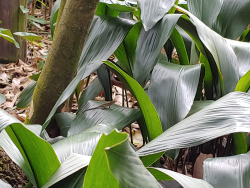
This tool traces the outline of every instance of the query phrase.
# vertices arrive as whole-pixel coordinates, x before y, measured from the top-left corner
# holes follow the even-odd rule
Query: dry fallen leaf
[[[208,158],[213,158],[213,155],[211,154],[206,154],[200,153],[200,155],[198,156],[194,165],[193,176],[194,178],[203,179],[203,161],[204,161]]]

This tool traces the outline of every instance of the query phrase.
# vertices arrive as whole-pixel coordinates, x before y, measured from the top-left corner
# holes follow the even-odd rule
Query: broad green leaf
[[[145,156],[158,153],[172,149],[185,148],[195,146],[201,144],[218,137],[232,133],[239,132],[250,132],[249,114],[250,116],[250,95],[246,93],[237,92],[233,92],[225,96],[198,112],[178,123],[166,131],[148,144],[137,151],[139,156]]]
[[[95,13],[96,15],[100,16],[107,15],[105,16],[117,17],[119,13],[119,11],[114,10],[108,7],[107,4],[99,2]]]
[[[210,1],[202,0],[188,0],[188,7],[189,11],[202,21],[206,25],[211,28],[219,34],[226,38],[233,39],[237,39],[242,33],[246,28],[250,21],[249,15],[250,7],[250,1],[240,0],[235,1],[233,0],[214,0]],[[241,19],[241,22],[237,21]]]
[[[128,33],[129,31],[135,23],[134,21],[117,18],[106,16],[100,16],[102,17],[95,16],[94,18],[91,26],[89,35],[84,47],[79,63],[79,65],[78,69],[79,69],[85,64],[91,61],[95,60],[108,59],[113,53],[121,43]]]
[[[157,111],[161,121],[163,132],[175,124],[184,119],[190,110],[194,100],[198,87],[200,77],[201,69],[201,64],[184,66],[182,65],[176,65],[165,61],[159,60],[154,69],[150,80],[150,84],[147,93]],[[173,159],[177,157],[179,152],[173,151],[168,151],[167,156]]]
[[[44,188],[55,187],[51,185],[53,185],[58,182],[67,178],[68,182],[69,180],[69,185],[62,185],[61,188],[66,188],[70,186],[71,188],[75,188],[77,187],[73,185],[77,182],[71,180],[69,176],[86,167],[87,167],[90,161],[91,157],[77,154],[72,154],[66,159],[68,160],[64,161],[54,174],[51,177],[43,187]],[[83,180],[82,183],[83,185]]]
[[[30,21],[30,22],[30,23],[38,28],[43,31],[45,30],[37,23],[32,21]]]
[[[250,69],[250,60],[249,62],[250,54],[250,43],[243,42],[230,40],[229,39],[227,40],[234,51],[235,54],[237,58],[239,69],[239,73],[238,73],[240,78],[247,73]]]
[[[29,19],[35,22],[45,25],[47,22],[46,20],[38,17],[37,18],[31,15],[27,15],[27,19]]]
[[[105,16],[99,17],[95,16],[91,25],[90,32],[84,47],[78,66],[78,71],[76,76],[62,94],[51,111],[44,124],[43,125],[43,130],[45,129],[59,106],[68,98],[69,98],[74,91],[80,81],[81,80],[86,77],[99,68],[102,62],[98,60],[104,59],[108,59],[114,52],[124,39],[131,28],[133,26],[134,22],[122,19]]]
[[[94,100],[97,95],[98,97],[98,95],[102,90],[103,89],[101,84],[99,80],[100,79],[95,79],[91,84],[87,86],[81,94],[81,95],[78,101],[78,111],[81,111],[85,105],[86,105],[89,100]]]
[[[91,156],[95,148],[102,133],[108,134],[115,129],[122,129],[133,122],[140,118],[141,114],[139,110],[120,107],[112,105],[110,109],[96,109],[88,110],[101,104],[104,102],[89,101],[83,110],[78,113],[75,119],[75,124],[73,123],[70,135],[75,134],[57,142],[58,143],[53,144],[53,147],[60,161],[62,162],[72,153],[76,153]],[[65,130],[72,125],[67,125],[67,122],[71,123],[71,120],[65,120],[65,115],[67,117],[72,114],[67,113],[66,115],[65,113],[55,115],[55,117],[60,124],[59,126],[64,125]],[[88,111],[84,112],[85,109]],[[59,122],[58,119],[61,118]]]
[[[13,117],[13,116],[1,109],[0,110],[0,132],[3,130],[8,126],[15,123],[20,123],[22,122],[17,119]]]
[[[133,13],[131,12],[120,12],[118,16],[119,18],[130,19],[128,20],[133,20]]]
[[[16,103],[17,108],[25,108],[29,106],[32,100],[33,93],[37,82],[35,81],[33,81],[24,89],[19,97],[17,104]]]
[[[239,41],[245,42],[249,42],[250,40],[250,28],[248,29],[246,29],[242,34]]]
[[[233,135],[234,149],[234,153],[237,154],[242,154],[247,152],[248,150],[247,135],[246,137],[244,133],[234,133]],[[237,85],[235,91],[247,92],[249,90],[250,84],[250,71],[248,71],[240,80]]]
[[[123,12],[132,12],[136,10],[135,8],[130,6],[130,5],[125,2],[127,1],[111,0],[100,0],[99,4],[100,3],[104,3],[107,4],[108,7],[116,11]]]
[[[154,139],[162,133],[162,128],[160,120],[156,110],[149,98],[146,94],[145,92],[138,82],[137,82],[132,78],[115,65],[111,63],[106,61],[105,64],[107,64],[111,69],[119,78],[125,85],[135,97],[136,98],[138,102],[145,121],[145,123],[149,137],[149,141]],[[145,158],[144,163],[147,166],[155,162],[162,154],[159,154]]]
[[[179,0],[178,6],[179,6],[187,10],[188,10],[187,1],[185,0]]]
[[[29,12],[29,9],[25,8],[22,4],[20,7],[20,8],[24,14]]]
[[[205,24],[209,27],[211,28],[216,20],[218,15],[220,12],[224,0],[208,0],[210,1],[204,0],[187,0],[188,10],[195,16],[199,19]]]
[[[187,52],[185,46],[184,42],[181,35],[180,34],[177,29],[174,29],[170,37],[170,39],[172,42],[177,52],[179,60],[181,65],[189,65],[189,60]]]
[[[71,126],[68,132],[68,136],[78,134],[95,125],[100,124],[108,124],[112,130],[115,128],[119,130],[124,128],[124,127],[128,126],[139,118],[140,118],[141,114],[140,110],[136,109],[132,109],[124,107],[119,106],[114,104],[109,107],[105,108],[97,108],[102,105],[106,103],[107,102],[97,101],[92,101],[90,100],[84,107],[80,112],[79,110],[74,120],[72,121]]]
[[[161,120],[163,131],[168,129],[180,121],[184,119],[190,110],[194,100],[196,93],[199,81],[201,69],[201,64],[184,66],[182,65],[177,65],[163,61],[159,61],[154,68],[150,81],[150,84],[147,93],[157,111],[159,116]]]
[[[132,73],[132,69],[133,65],[135,62],[135,55],[137,43],[138,38],[139,38],[142,27],[142,24],[139,22],[135,24],[131,29],[124,40],[114,53],[115,55],[118,59],[119,60],[118,63],[123,70],[131,76],[133,75]]]
[[[57,18],[60,5],[61,1],[62,0],[57,0],[54,4],[52,8],[50,19],[51,35],[52,39],[54,35],[55,28],[54,24],[57,22]]]
[[[191,58],[190,59],[191,54],[191,49],[192,45],[194,42],[190,36],[180,27],[177,25],[176,28],[179,33],[181,36],[185,45],[186,50],[188,57],[189,61]],[[197,60],[196,64],[198,62]],[[192,64],[191,62],[190,64]]]
[[[219,72],[221,72],[223,79],[221,86],[222,90],[222,94],[226,94],[235,90],[236,84],[238,83],[239,77],[238,73],[239,67],[236,56],[228,41],[224,38],[218,34],[213,31],[208,27],[192,14],[185,10],[179,7],[178,6],[178,10],[180,10],[185,13],[189,15],[190,19],[190,20],[195,26],[197,30],[197,32],[200,38],[203,43],[213,56],[214,59],[217,65]]]
[[[130,91],[134,95],[138,102],[142,113],[144,117],[149,135],[149,139],[152,140],[158,136],[162,133],[161,123],[159,117],[155,108],[147,95],[143,89],[139,84],[138,82],[137,82],[118,67],[114,64],[107,61],[105,61],[105,65],[106,63],[111,69],[120,79],[120,80],[125,81],[122,83],[126,83],[126,85]]]
[[[24,151],[27,158],[30,163],[31,168],[34,174],[38,187],[42,187],[48,180],[51,176],[57,169],[60,165],[60,163],[53,149],[49,143],[43,140],[28,130],[22,125],[17,123],[11,125],[11,130],[6,129],[7,132],[12,139],[15,144],[16,144],[17,140]],[[12,138],[14,134],[16,137]]]
[[[239,81],[236,87],[235,91],[248,92],[248,91],[250,87],[250,69]]]
[[[52,146],[57,156],[61,163],[62,163],[73,153],[84,155],[91,156],[95,150],[97,144],[103,132],[108,133],[110,133],[112,130],[109,129],[108,125],[103,124],[90,128],[94,131],[88,130],[87,130],[79,134],[68,137],[61,140],[53,144]]]
[[[141,18],[145,31],[149,31],[150,29],[154,27],[154,26],[171,8],[174,4],[176,0],[153,0],[155,1],[149,0],[138,0],[138,4],[140,8],[141,14]]]
[[[49,188],[69,188],[67,187],[74,188],[82,188],[83,186],[84,177],[86,172],[87,168],[84,168],[80,170],[65,178],[58,182]]]
[[[40,71],[39,73],[35,73],[30,76],[29,78],[35,81],[37,81],[41,73]]]
[[[0,28],[0,37],[2,37],[8,41],[12,43],[14,43],[17,48],[20,48],[19,44],[17,43],[10,31],[11,30]]]
[[[181,184],[183,187],[184,188],[213,188],[213,186],[208,183],[207,182],[203,180],[190,177],[173,171],[161,168],[148,168],[149,171],[154,174],[158,176],[155,177],[159,180],[162,179],[159,177],[163,177],[165,179],[164,175],[170,176],[171,177]]]
[[[97,70],[97,74],[99,81],[100,81],[103,88],[104,95],[105,99],[105,101],[112,101],[112,87],[111,76],[110,72],[104,64],[100,66]]]
[[[13,142],[8,135],[4,129],[0,134],[0,145],[11,159],[22,169],[26,176],[29,181],[34,185],[36,185],[36,181],[35,180],[34,175],[30,166],[29,163],[27,163],[21,153],[17,147]]]
[[[236,0],[238,1],[232,0],[223,0],[223,3],[219,14],[214,24],[212,29],[224,37],[227,38],[235,40],[238,38],[247,27],[250,21],[250,1],[242,0]]]
[[[155,188],[161,188],[161,186],[156,180],[153,176],[145,167],[140,159],[132,148],[128,140],[128,138],[125,139],[121,141],[121,142],[109,147],[105,147],[105,151],[107,158],[108,165],[112,173],[118,181],[119,185],[120,188],[136,187]]]
[[[93,61],[86,63],[78,72],[76,76],[67,87],[62,94],[51,111],[46,120],[44,124],[43,123],[43,128],[41,134],[42,136],[42,133],[49,123],[51,119],[54,115],[55,114],[58,107],[72,95],[74,91],[81,79],[86,77],[99,68],[103,62],[99,61]]]
[[[6,96],[0,93],[0,105],[4,103],[6,100]]]
[[[119,133],[114,130],[108,135],[107,136],[103,134],[99,141],[97,146],[94,152],[89,165],[85,176],[84,185],[83,187],[86,188],[107,187],[118,188],[119,186],[118,182],[110,171],[106,157],[105,150],[105,148],[110,147],[119,143],[123,141],[127,138],[127,134],[125,133]],[[96,179],[98,174],[98,180]]]
[[[43,38],[42,37],[32,33],[22,32],[16,32],[13,34],[21,37],[31,42],[38,40],[42,40]]]
[[[231,188],[245,188],[250,186],[249,177],[250,173],[250,169],[249,162],[250,152],[249,152],[245,154],[244,154],[227,157],[210,158],[205,160],[203,163],[203,179],[212,185],[216,188],[220,188],[224,187]]]
[[[208,106],[214,102],[213,100],[205,100],[203,101],[194,101],[194,102],[187,116],[185,117],[188,117],[194,114],[199,111]]]
[[[238,133],[234,133],[233,136],[234,150],[234,154],[243,154],[247,152],[248,150],[247,142],[245,134],[240,132],[236,132]]]
[[[173,6],[168,12],[168,14],[174,14],[176,10]],[[176,0],[174,4],[177,5],[179,4],[179,0]]]
[[[18,120],[14,118],[6,112],[0,109],[0,132],[5,128],[5,129],[9,136],[21,153],[25,161],[32,170],[35,178],[36,183],[39,188],[43,186],[54,172],[55,172],[60,165],[60,163],[53,149],[49,143],[43,140],[35,134],[29,130]]]
[[[139,37],[137,43],[135,60],[133,65],[131,66],[132,68],[133,74],[133,78],[143,86],[146,84],[150,77],[150,73],[157,62],[159,54],[161,53],[161,50],[164,45],[167,41],[175,27],[175,26],[181,15],[182,14],[168,14],[162,18],[151,30],[147,31],[143,29],[142,29]]]
[[[212,55],[202,42],[197,32],[197,31],[196,27],[192,24],[190,24],[188,17],[184,16],[183,16],[179,19],[178,24],[193,40],[194,42],[191,46],[190,63],[192,64],[196,64],[199,60],[199,58],[195,48],[197,47],[200,52],[204,55],[204,58],[210,60],[202,63],[204,63],[206,68],[206,73],[210,68],[211,70],[214,85],[212,86],[213,90],[208,92],[212,93],[212,95],[207,95],[208,99],[211,100],[215,95],[217,99],[218,98],[222,96],[222,94],[221,83],[223,87],[221,72],[217,70],[218,69],[217,65]],[[177,6],[178,11],[182,11],[182,9],[178,9]],[[205,76],[205,82],[206,80],[206,74]]]
[[[55,114],[55,116],[54,117],[60,130],[60,135],[62,136],[67,137],[69,128],[70,128],[71,124],[73,120],[76,116],[75,114],[67,112],[62,112],[64,113],[59,113]]]
[[[3,188],[12,188],[12,186],[10,184],[6,183],[0,179],[0,187]]]

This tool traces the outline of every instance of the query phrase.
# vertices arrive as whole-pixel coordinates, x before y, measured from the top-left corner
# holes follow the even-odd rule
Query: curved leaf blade
[[[35,22],[45,25],[47,22],[46,20],[38,17],[37,18],[31,15],[27,15],[27,19],[29,19]]]
[[[119,133],[114,130],[108,135],[107,136],[103,134],[94,152],[87,170],[85,177],[84,186],[82,187],[86,188],[105,187],[119,188],[119,185],[117,181],[111,172],[108,165],[105,154],[105,148],[108,147],[115,145],[121,142],[128,137],[126,133]],[[96,181],[96,174],[98,174],[98,181]]]
[[[161,123],[159,117],[155,108],[148,97],[143,89],[139,84],[138,82],[137,82],[118,67],[114,64],[107,61],[105,61],[105,64],[109,66],[116,75],[122,79],[120,80],[124,80],[123,84],[124,83],[127,83],[128,88],[133,94],[136,98],[139,104],[142,113],[144,117],[149,135],[149,139],[152,140],[162,133]]]
[[[250,152],[249,152],[245,154],[244,154],[227,157],[212,158],[206,159],[203,163],[203,179],[208,182],[215,187],[224,187],[233,188],[237,187],[240,188],[249,187],[250,185],[248,177],[249,177],[250,173],[250,169],[249,162]]]
[[[101,84],[99,80],[100,79],[95,79],[91,84],[87,86],[83,92],[82,92],[80,97],[78,101],[78,111],[81,111],[85,105],[86,105],[89,100],[94,100],[97,95],[98,97],[98,95],[102,90],[103,89]]]
[[[66,159],[68,160],[64,161],[54,174],[51,177],[43,187],[44,188],[48,188],[60,181],[65,179],[71,175],[75,173],[83,168],[87,167],[90,161],[91,157],[89,156],[85,156],[77,154],[72,154]],[[67,180],[70,181],[71,187],[74,185],[75,181],[73,181]],[[66,188],[65,184],[62,188],[64,187]]]
[[[19,44],[18,44],[10,31],[11,30],[0,28],[0,37],[2,37],[8,41],[14,44],[15,44],[16,48],[20,48]]]
[[[55,29],[55,28],[54,24],[56,23],[59,9],[60,7],[61,0],[57,0],[54,4],[52,8],[50,19],[51,36],[53,38],[54,33]]]
[[[13,34],[21,37],[31,42],[33,42],[37,40],[42,40],[43,38],[42,37],[37,35],[33,33],[23,32],[16,32]]]
[[[0,179],[0,186],[3,188],[12,188],[12,186],[10,184],[6,183]]]
[[[171,34],[174,29],[177,22],[181,16],[181,14],[167,14],[167,15],[163,17],[163,19],[158,22],[151,30],[147,31],[146,31],[142,28],[140,35],[137,42],[136,53],[134,64],[132,65],[133,77],[133,78],[143,86],[146,84],[150,77],[150,73],[157,62],[159,54],[161,53],[161,50],[164,45],[169,38]]]
[[[224,38],[212,30],[208,27],[196,17],[192,14],[184,9],[181,8],[177,6],[174,6],[179,10],[189,15],[191,23],[192,22],[193,23],[197,30],[200,39],[213,56],[214,59],[217,65],[218,71],[222,73],[223,80],[221,84],[222,94],[226,94],[234,91],[239,79],[239,77],[238,73],[239,67],[237,62],[237,58],[227,39]]]
[[[22,92],[20,95],[16,105],[18,109],[19,108],[25,108],[29,106],[32,100],[33,93],[36,86],[37,81],[36,83],[36,81],[32,81]]]
[[[153,0],[155,1],[149,0],[138,0],[138,4],[140,8],[141,12],[141,20],[142,20],[145,31],[149,31],[152,27],[153,28],[156,23],[169,11],[174,4],[176,0]]]
[[[195,146],[213,139],[218,137],[224,135],[237,132],[250,132],[249,114],[250,116],[250,95],[246,93],[237,92],[233,92],[221,98],[202,110],[198,112],[178,123],[166,131],[148,144],[137,151],[139,156],[145,156],[158,153],[172,149],[184,148],[189,147]]]
[[[201,64],[185,66],[181,65],[177,65],[163,61],[159,61],[153,70],[152,75],[147,93],[149,97],[154,105],[158,113],[161,120],[162,126],[164,131],[171,127],[175,124],[184,119],[190,110],[194,100],[196,93],[199,81],[201,68]]]
[[[222,6],[224,0],[209,0],[211,1],[203,0],[187,0],[188,10],[205,24],[209,27],[211,28],[216,20],[219,13],[220,13]]]
[[[149,171],[154,174],[160,175],[164,177],[164,175],[170,176],[171,177],[181,184],[183,187],[184,188],[212,188],[214,187],[205,181],[200,179],[192,178],[182,174],[169,170],[161,168],[148,168]],[[159,177],[158,180],[160,180]]]
[[[213,30],[214,30],[221,35],[226,38],[232,39],[235,40],[239,37],[246,28],[250,21],[250,1],[240,0],[235,1],[233,0],[223,0],[223,2],[222,7],[218,16],[214,24],[213,25]]]
[[[65,100],[71,96],[81,79],[86,77],[96,70],[101,66],[102,62],[98,60],[107,59],[111,56],[121,43],[135,22],[132,21],[116,18],[105,16],[100,16],[102,17],[95,16],[92,23],[87,41],[86,41],[78,66],[78,71],[76,76],[62,94],[51,111],[44,124],[42,132],[47,126],[57,109]]]
[[[72,122],[71,126],[68,132],[68,136],[74,135],[82,132],[90,128],[95,125],[100,124],[108,124],[110,128],[111,126],[112,131],[115,128],[119,130],[127,126],[128,126],[135,121],[141,116],[140,110],[136,109],[132,109],[116,105],[112,105],[108,108],[97,108],[104,104],[107,102],[96,101],[92,101],[90,100],[80,112],[79,110],[75,118]]]
[[[27,160],[25,160],[23,156],[17,147],[13,142],[8,135],[5,130],[0,133],[0,145],[8,155],[23,171],[30,182],[34,185],[36,185],[36,181],[35,180],[34,175],[29,164],[28,162],[27,164]]]
[[[35,134],[29,130],[18,120],[6,112],[0,109],[0,132],[5,128],[5,129],[9,136],[21,153],[25,161],[31,168],[35,178],[35,182],[38,187],[42,187],[47,181],[50,177],[57,169],[61,165],[53,149],[50,144],[43,140]]]
[[[153,176],[145,167],[140,159],[136,154],[129,143],[128,138],[125,139],[119,143],[110,147],[106,147],[105,149],[105,153],[107,157],[107,159],[108,165],[112,173],[118,181],[119,183],[119,187],[121,188],[134,187],[157,188],[161,188],[161,186],[156,180]],[[120,162],[123,161],[122,163]]]

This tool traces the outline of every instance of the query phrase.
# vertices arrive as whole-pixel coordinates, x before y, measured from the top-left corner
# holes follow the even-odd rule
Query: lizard
[[[109,108],[117,101],[110,101],[108,102],[103,104],[96,107],[87,109],[83,111],[83,112],[96,109],[104,108],[109,107]]]

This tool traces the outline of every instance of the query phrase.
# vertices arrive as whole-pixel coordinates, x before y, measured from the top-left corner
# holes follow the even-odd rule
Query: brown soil
[[[15,164],[4,151],[0,146],[0,179],[7,183],[8,183],[14,188],[23,188],[28,182],[28,181],[20,167]]]

